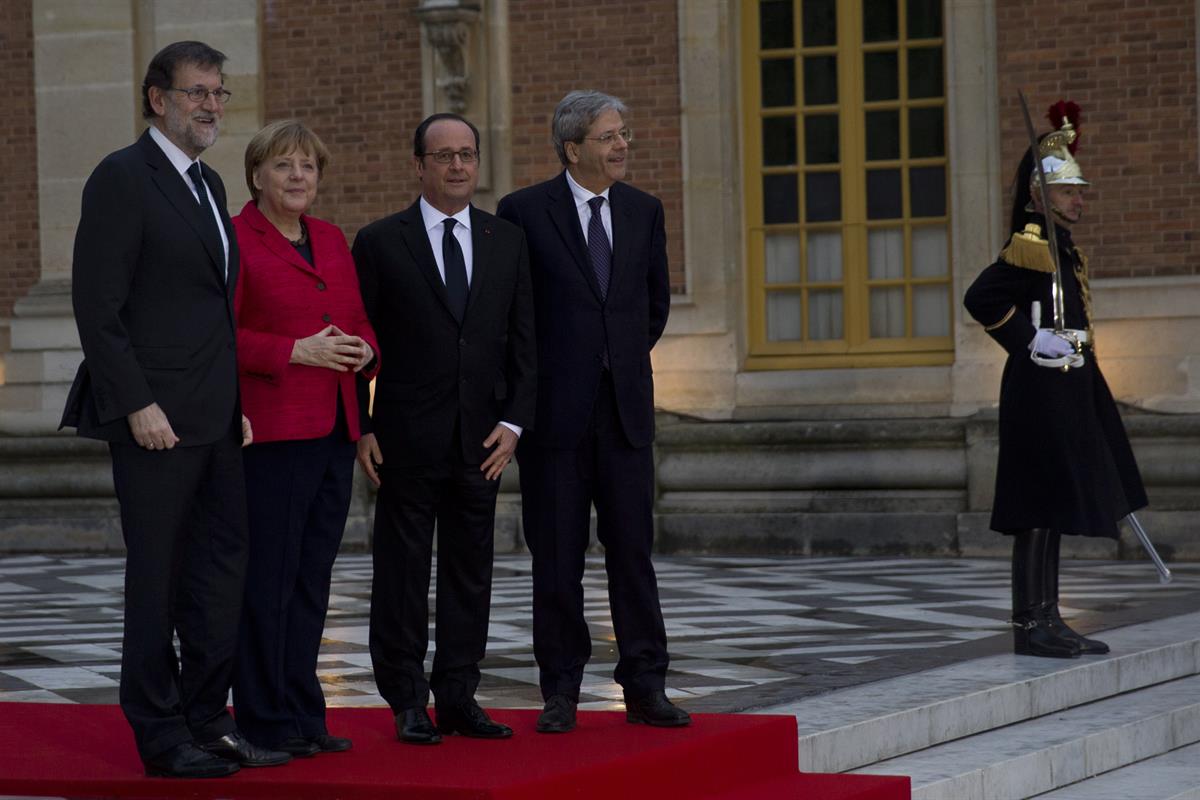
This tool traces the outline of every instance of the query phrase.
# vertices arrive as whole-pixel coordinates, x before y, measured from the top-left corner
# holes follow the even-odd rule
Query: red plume
[[[1053,126],[1054,131],[1060,129],[1065,121],[1069,121],[1073,127],[1076,134],[1075,140],[1067,147],[1073,156],[1076,152],[1080,137],[1081,107],[1073,101],[1060,100],[1049,107],[1047,117]]]

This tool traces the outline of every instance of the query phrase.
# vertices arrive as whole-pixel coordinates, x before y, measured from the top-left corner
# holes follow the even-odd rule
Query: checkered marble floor
[[[1007,561],[973,559],[742,557],[657,557],[656,562],[672,661],[668,682],[670,696],[692,711],[737,711],[779,704],[836,688],[868,682],[1008,649],[1009,599]],[[0,701],[116,703],[119,672],[123,565],[122,558],[27,556],[0,558]],[[1161,586],[1148,563],[1073,561],[1063,564],[1063,613],[1085,632],[1200,608],[1200,564],[1173,565],[1174,583]],[[532,648],[530,560],[523,556],[504,556],[496,561],[489,643],[478,699],[486,707],[540,707]],[[328,617],[318,669],[330,705],[383,706],[373,682],[367,645],[371,557],[347,554],[336,562]],[[611,677],[617,653],[609,614],[602,558],[590,558],[585,579],[586,606],[593,637],[593,657],[585,675],[581,706],[592,710],[619,707],[622,693]]]

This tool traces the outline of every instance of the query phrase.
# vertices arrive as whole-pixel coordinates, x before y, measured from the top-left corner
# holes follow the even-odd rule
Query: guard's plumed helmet
[[[1076,151],[1079,135],[1080,106],[1072,102],[1060,100],[1050,107],[1047,117],[1055,127],[1053,131],[1042,138],[1038,146],[1041,168],[1048,185],[1089,185],[1073,155]]]

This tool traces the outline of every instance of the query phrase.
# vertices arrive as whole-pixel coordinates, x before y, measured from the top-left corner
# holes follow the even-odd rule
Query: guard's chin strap
[[[1050,210],[1060,220],[1065,222],[1069,225],[1073,224],[1075,220],[1072,220],[1068,217],[1058,208],[1052,206]]]

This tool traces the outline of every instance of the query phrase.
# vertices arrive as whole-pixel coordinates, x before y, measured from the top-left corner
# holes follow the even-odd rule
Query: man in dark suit
[[[533,314],[527,252],[521,230],[470,205],[478,178],[479,134],[473,125],[456,114],[435,114],[419,124],[414,137],[414,166],[421,185],[421,198],[406,210],[370,224],[358,233],[353,249],[365,306],[383,355],[370,422],[358,444],[359,460],[370,479],[379,487],[374,526],[370,648],[376,684],[393,711],[400,741],[432,745],[451,732],[485,739],[511,737],[512,730],[489,719],[474,699],[486,646],[490,601],[495,507],[500,474],[511,458],[523,428],[532,422],[536,389]],[[422,665],[428,645],[428,593],[435,522],[437,527],[436,650],[428,683]],[[430,688],[436,697],[436,729],[426,710]]]
[[[231,774],[241,767],[286,763],[289,755],[255,747],[242,737],[226,709],[243,587],[247,542],[241,448],[252,435],[239,409],[233,307],[238,255],[221,179],[197,157],[216,140],[228,93],[223,87],[223,54],[199,42],[177,42],[153,56],[143,86],[143,114],[151,126],[137,142],[104,158],[85,185],[73,261],[73,305],[84,355],[62,419],[82,436],[108,441],[127,554],[120,701],[148,774],[170,777],[214,777]],[[175,632],[180,638],[180,659],[172,646]]]
[[[582,582],[591,506],[595,505],[599,541],[604,545],[611,611],[619,653],[614,679],[623,687],[628,722],[667,727],[687,725],[691,718],[665,696],[666,639],[651,554],[653,535],[653,391],[650,351],[664,330],[670,305],[663,208],[660,200],[623,183],[631,135],[624,121],[627,109],[619,99],[594,91],[571,92],[557,105],[552,122],[553,141],[564,171],[555,178],[502,198],[497,214],[523,227],[529,247],[538,332],[537,427],[522,438],[518,454],[526,540],[534,558],[534,647],[545,706],[536,728],[547,733],[573,730],[584,667],[591,654],[591,640],[584,616]]]

